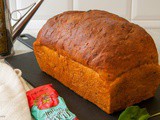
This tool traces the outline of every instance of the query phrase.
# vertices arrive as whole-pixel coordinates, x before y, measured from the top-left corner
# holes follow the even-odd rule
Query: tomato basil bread
[[[39,33],[37,39],[34,43],[34,52],[41,70],[52,76],[84,98],[95,104],[109,114],[127,107],[128,106],[135,104],[154,96],[156,90],[160,82],[160,68],[158,64],[158,54],[153,40],[149,34],[141,27],[126,20],[118,16],[104,11],[93,10],[89,11],[70,11],[62,13],[48,20]]]

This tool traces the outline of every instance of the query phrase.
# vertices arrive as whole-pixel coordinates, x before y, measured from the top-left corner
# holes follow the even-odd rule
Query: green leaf
[[[144,108],[141,109],[140,107],[136,106],[132,106],[127,108],[125,108],[127,109],[120,114],[122,115],[120,115],[118,120],[148,120],[148,119],[150,116],[146,109]]]

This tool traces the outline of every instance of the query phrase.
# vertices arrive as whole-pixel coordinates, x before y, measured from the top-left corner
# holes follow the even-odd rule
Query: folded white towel
[[[27,88],[27,86],[26,85],[24,89],[24,87],[22,81],[20,81],[19,77],[21,77],[21,71],[17,69],[15,70],[13,70],[9,65],[0,62],[0,120],[31,120],[31,116],[30,111],[28,106],[28,102],[26,96],[25,88]]]

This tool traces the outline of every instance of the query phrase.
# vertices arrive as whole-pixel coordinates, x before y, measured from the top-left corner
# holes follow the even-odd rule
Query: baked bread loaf
[[[37,39],[34,43],[34,52],[41,70],[52,76],[84,98],[95,104],[109,114],[127,107],[128,106],[135,104],[154,96],[156,90],[160,83],[160,69],[158,63],[158,54],[153,40],[149,34],[144,29],[139,26],[129,22],[126,20],[118,16],[104,11],[92,10],[87,12],[81,11],[69,11],[58,15],[48,20],[39,33]]]

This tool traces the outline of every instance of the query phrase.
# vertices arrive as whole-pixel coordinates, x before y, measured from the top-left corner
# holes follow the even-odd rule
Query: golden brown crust
[[[44,26],[39,33],[38,38],[41,44],[55,50],[60,54],[68,57],[88,67],[93,69],[99,73],[101,77],[107,80],[113,80],[117,77],[129,70],[141,65],[154,63],[158,65],[158,57],[156,49],[153,40],[149,34],[143,29],[137,25],[133,24],[122,18],[108,12],[95,10],[92,10],[87,12],[79,11],[71,11],[60,14],[50,19]]]

